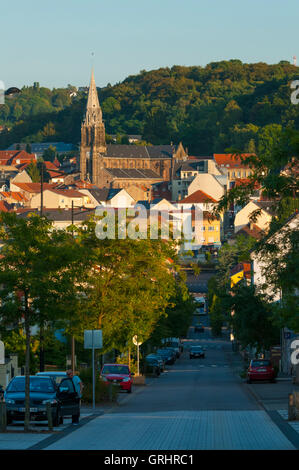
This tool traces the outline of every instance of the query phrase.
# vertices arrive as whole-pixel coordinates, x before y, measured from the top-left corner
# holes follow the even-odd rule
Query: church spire
[[[93,68],[92,71],[89,90],[87,103],[86,114],[86,124],[89,125],[93,125],[98,124],[102,122],[102,113],[101,108],[99,103],[98,94],[95,82],[94,73]]]

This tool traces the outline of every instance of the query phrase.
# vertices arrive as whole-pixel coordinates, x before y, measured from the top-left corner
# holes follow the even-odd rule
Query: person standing
[[[79,403],[81,407],[81,401],[83,388],[83,384],[79,376],[73,374],[73,371],[70,369],[66,371],[66,373],[68,378],[72,379],[75,389],[80,399]],[[78,424],[78,421],[74,422],[72,423],[74,424]],[[79,415],[78,418],[79,420]]]

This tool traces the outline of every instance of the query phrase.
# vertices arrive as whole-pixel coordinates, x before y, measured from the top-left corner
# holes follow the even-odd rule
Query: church
[[[150,188],[152,184],[171,180],[173,175],[174,169],[177,162],[187,159],[187,155],[182,145],[152,145],[144,146],[132,144],[128,145],[106,144],[105,129],[94,76],[94,72],[92,70],[85,117],[81,127],[80,164],[80,177],[82,181],[87,181],[101,188],[128,188],[133,185],[141,188]]]

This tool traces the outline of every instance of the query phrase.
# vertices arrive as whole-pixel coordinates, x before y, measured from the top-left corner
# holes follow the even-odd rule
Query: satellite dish
[[[5,91],[5,96],[8,96],[13,95],[19,93],[21,93],[21,90],[16,87],[11,87]]]
[[[132,340],[134,344],[134,345],[139,346],[143,343],[142,342],[138,342],[138,338],[136,334],[132,339]]]

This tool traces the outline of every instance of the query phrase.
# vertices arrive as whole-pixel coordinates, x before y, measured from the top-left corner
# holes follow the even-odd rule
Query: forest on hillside
[[[125,135],[130,134],[141,134],[144,141],[153,144],[183,143],[188,149],[190,155],[207,155],[235,148],[241,151],[255,151],[261,135],[275,133],[281,126],[299,129],[299,107],[291,103],[291,82],[299,78],[298,68],[286,61],[271,65],[264,63],[245,64],[238,60],[231,60],[211,63],[204,67],[196,66],[176,66],[149,71],[142,71],[138,74],[127,77],[123,82],[98,89],[107,134]],[[24,87],[19,94],[7,100],[0,108],[0,125],[10,129],[0,133],[0,148],[4,149],[14,142],[64,141],[78,144],[80,140],[80,129],[85,110],[87,95],[82,91],[73,96],[74,87],[70,85],[64,89],[49,89],[41,87],[36,82],[33,87]]]

